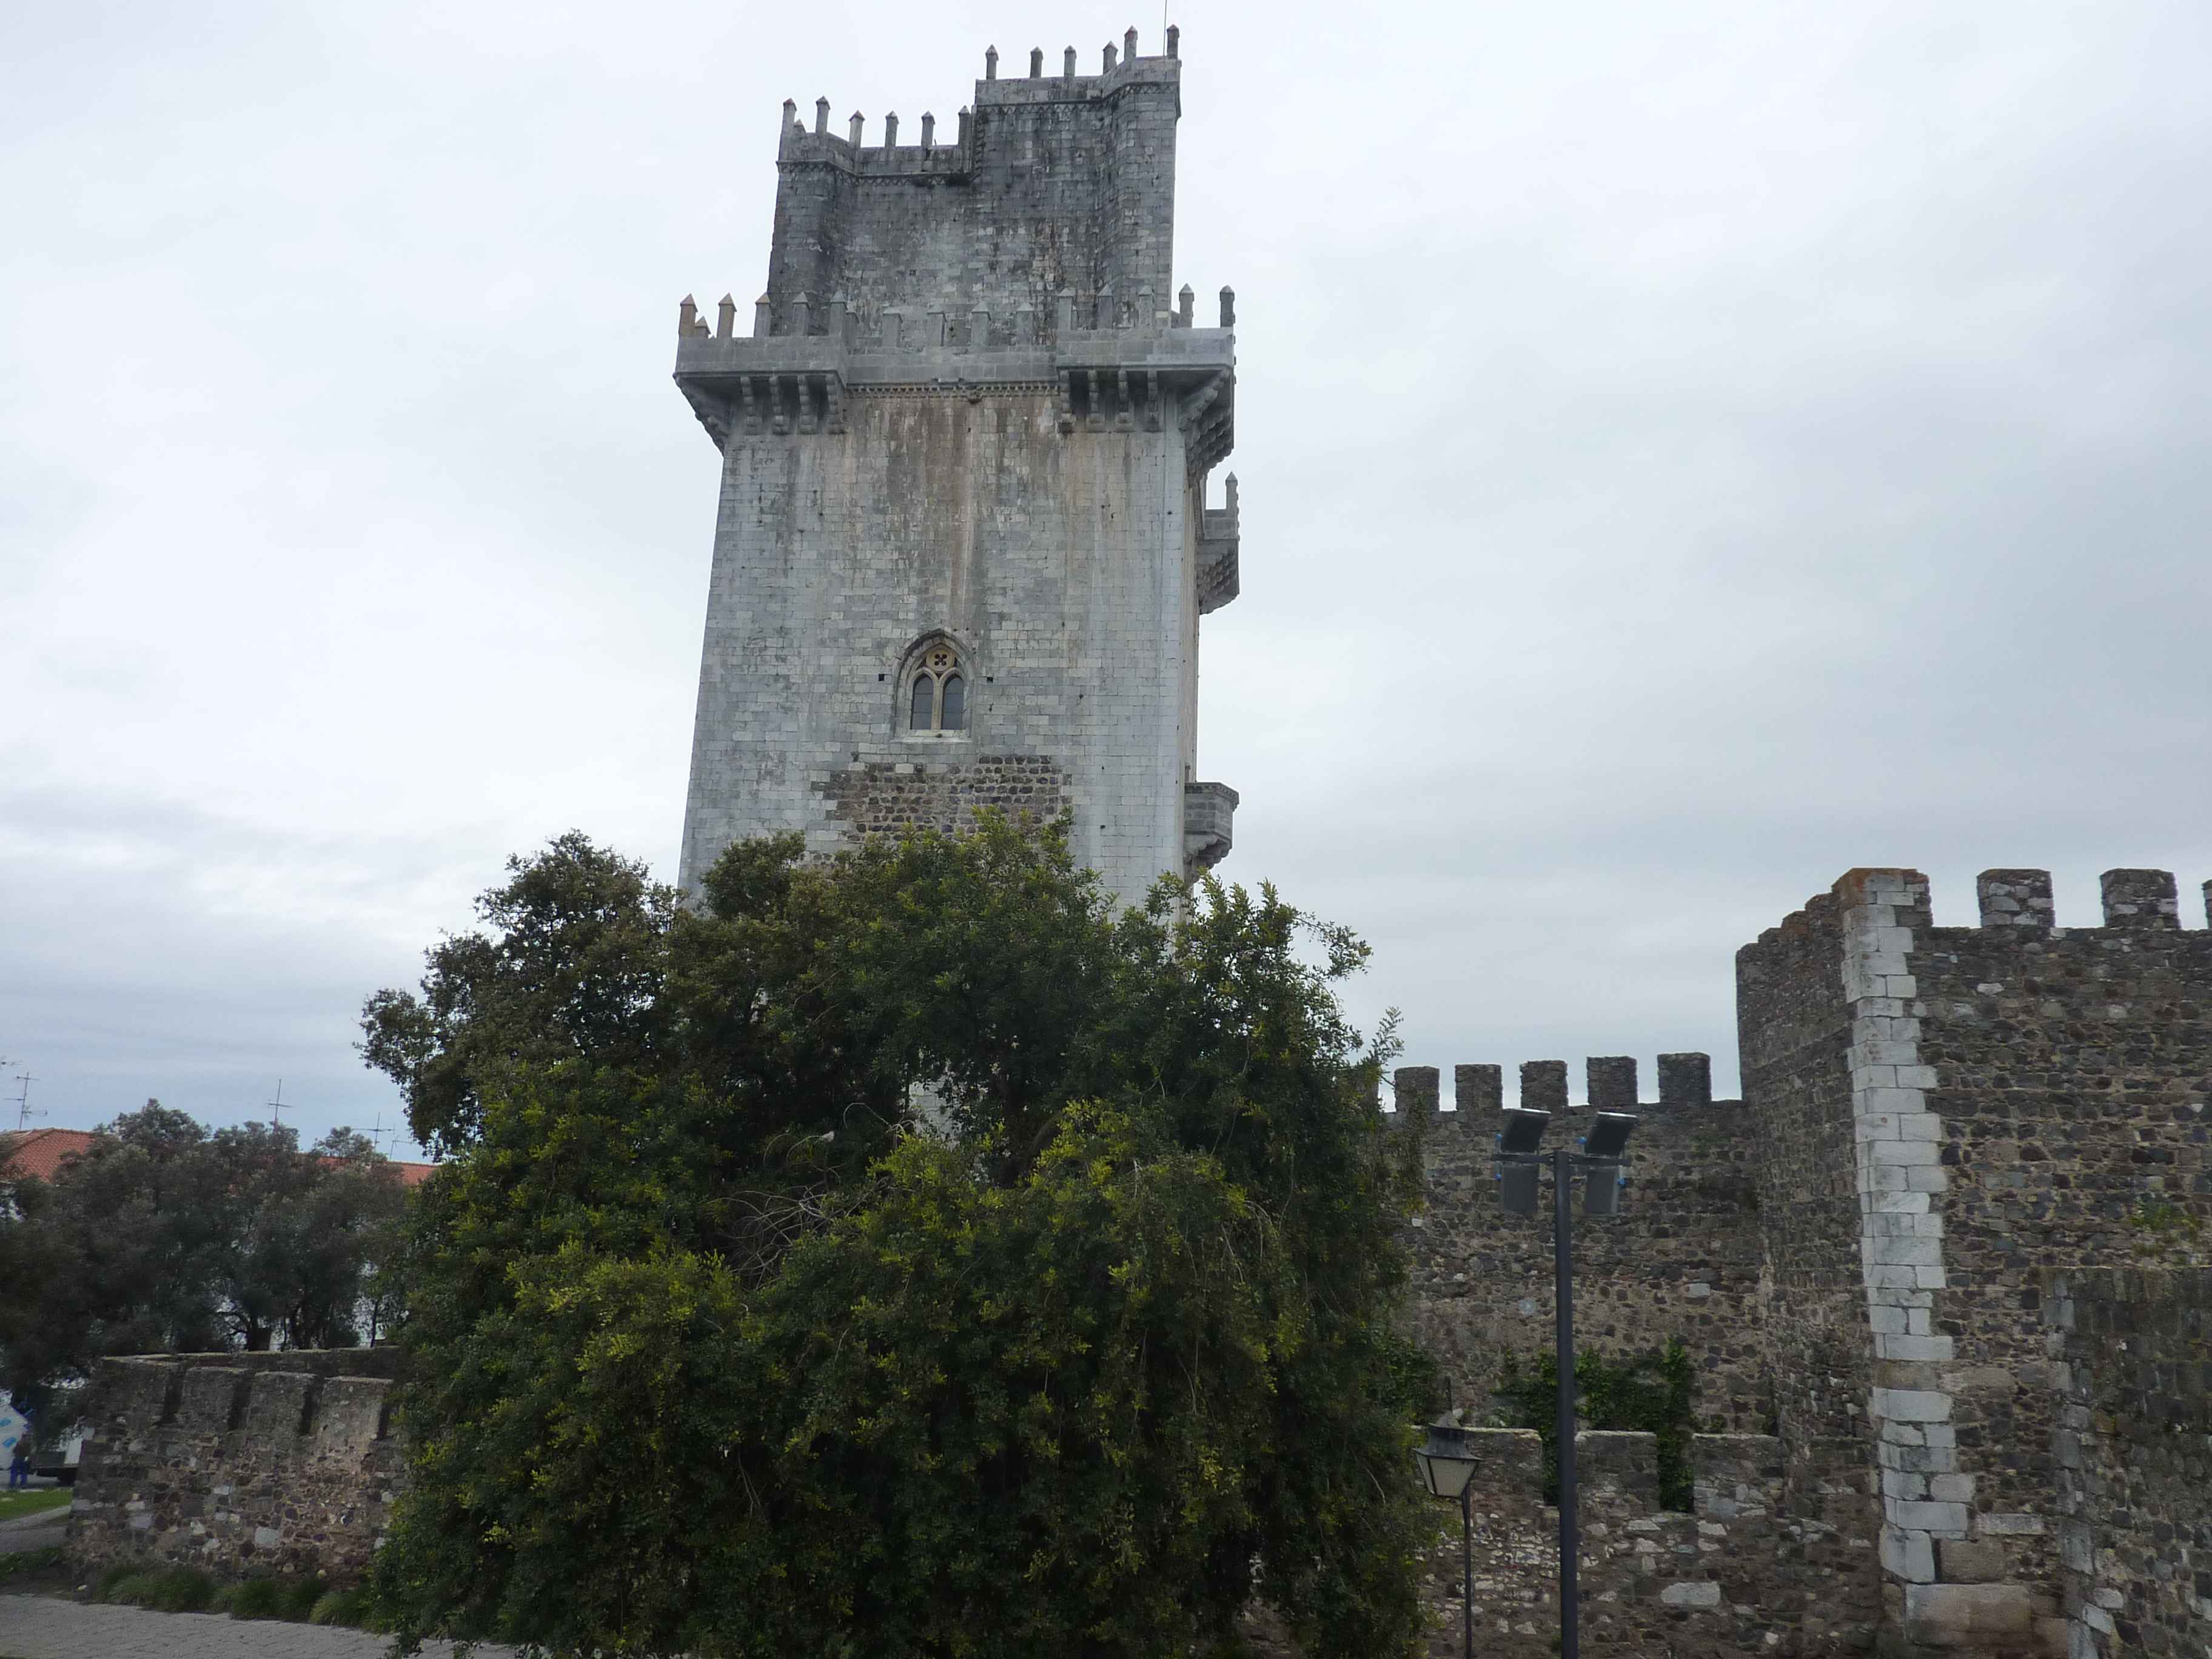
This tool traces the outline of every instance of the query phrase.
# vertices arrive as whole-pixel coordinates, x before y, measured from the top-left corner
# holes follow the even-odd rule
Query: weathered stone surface
[[[2062,1351],[2061,1427],[2056,1438],[2056,1506],[2065,1519],[2057,1541],[2072,1652],[2081,1659],[2200,1659],[2212,1646],[2212,1268],[2074,1269],[2049,1275],[2045,1308]]]
[[[1992,1638],[2027,1638],[2034,1633],[2033,1606],[2027,1587],[2015,1583],[1936,1583],[1911,1585],[1905,1591],[1905,1633],[1908,1638],[1937,1649],[1984,1648],[1997,1644]]]
[[[271,1570],[349,1578],[362,1573],[387,1522],[390,1501],[404,1473],[401,1448],[387,1431],[384,1405],[398,1358],[393,1349],[185,1356],[163,1361],[105,1361],[94,1382],[91,1432],[83,1447],[66,1547],[72,1559],[87,1569],[118,1559],[199,1566],[221,1575]]]
[[[1227,852],[1232,790],[1194,793],[1199,618],[1234,598],[1240,585],[1239,506],[1208,507],[1208,475],[1233,444],[1234,334],[1193,326],[1170,296],[1180,61],[1166,57],[1127,60],[1102,75],[980,81],[954,143],[872,146],[785,124],[768,284],[749,338],[736,337],[733,304],[711,332],[693,306],[680,313],[677,381],[723,458],[681,872],[689,887],[736,838],[798,830],[815,854],[915,827],[964,828],[980,806],[1069,817],[1075,856],[1127,900],[1164,874],[1189,878]],[[959,718],[926,690],[918,721],[913,689],[928,652],[957,663]]]

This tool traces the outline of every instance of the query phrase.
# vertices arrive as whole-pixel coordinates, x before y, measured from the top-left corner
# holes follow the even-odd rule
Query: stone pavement
[[[33,1552],[58,1546],[65,1541],[69,1512],[65,1510],[0,1523],[0,1555]]]
[[[380,1659],[389,1651],[389,1639],[351,1630],[272,1621],[235,1621],[224,1615],[161,1613],[128,1607],[82,1604],[55,1598],[8,1594],[0,1597],[0,1656],[7,1659]],[[475,1650],[484,1659],[514,1659],[510,1647],[483,1645]],[[431,1659],[449,1659],[452,1649],[445,1643],[430,1643],[422,1650]]]

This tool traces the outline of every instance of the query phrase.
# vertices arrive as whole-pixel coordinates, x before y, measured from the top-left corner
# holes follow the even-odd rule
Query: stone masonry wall
[[[1042,391],[974,400],[958,394],[854,398],[847,436],[732,438],[727,452],[702,667],[684,865],[692,881],[732,839],[798,829],[817,854],[850,844],[854,819],[894,821],[904,810],[888,792],[900,777],[1002,771],[1010,755],[1042,761],[1066,782],[1076,855],[1127,896],[1183,866],[1183,790],[1194,738],[1184,724],[1185,619],[1196,612],[1179,429],[1060,433],[1053,396]],[[967,731],[913,734],[899,720],[898,672],[916,638],[943,631],[963,653],[971,687]]]
[[[971,762],[932,766],[926,763],[877,761],[838,770],[814,781],[814,787],[830,801],[832,814],[859,835],[896,835],[921,828],[954,833],[969,829],[978,809],[994,809],[1018,821],[1024,813],[1044,823],[1054,820],[1069,804],[1066,775],[1043,757],[984,755]]]
[[[2212,1221],[2212,1131],[2205,1109],[2212,1081],[2212,933],[2179,928],[2172,878],[2163,872],[2112,871],[2105,876],[2105,926],[2057,927],[2047,872],[2002,869],[1980,877],[1980,928],[1927,928],[1909,957],[1917,989],[1919,1060],[1934,1073],[1927,1103],[1943,1124],[1945,1287],[1939,1295],[1939,1328],[1954,1344],[1942,1382],[1973,1484],[1970,1525],[1975,1534],[2000,1540],[2011,1571],[2039,1586],[2055,1583],[2052,1439],[2059,1404],[2040,1311],[2042,1276],[2051,1271],[2206,1261],[2204,1227]]]
[[[2052,1442],[2057,1475],[2058,1532],[2065,1603],[2075,1659],[2200,1659],[2212,1650],[2212,1270],[2103,1268],[2052,1274],[2045,1304],[2062,1380],[2063,1415]]]
[[[2040,1316],[2043,1277],[2061,1268],[2201,1262],[2212,1196],[2203,1113],[2212,1072],[2212,934],[2180,930],[2172,877],[2160,872],[2112,871],[2104,878],[2104,927],[2057,928],[2045,872],[1990,870],[1979,879],[1980,928],[1936,928],[1925,878],[1908,870],[1855,871],[1738,957],[1747,1097],[1776,1146],[1775,1169],[1814,1183],[1803,1229],[1768,1231],[1777,1294],[1769,1313],[1778,1377],[1819,1297],[1842,1365],[1825,1402],[1828,1431],[1863,1385],[1863,1413],[1852,1419],[1879,1483],[1884,1626],[1911,1644],[2022,1655],[2066,1651],[2052,1508],[2058,1480],[2051,1453],[2062,1401]],[[1838,1228],[1848,1221],[1836,1182],[1851,1170],[1864,1358],[1851,1364]],[[1817,1434],[1824,1401],[1785,1382],[1784,1433],[1800,1412]],[[1825,1287],[1786,1288],[1793,1249]],[[1787,1150],[1794,1136],[1813,1151],[1808,1159]]]
[[[1195,784],[1199,617],[1230,590],[1198,580],[1208,473],[1233,447],[1234,295],[1222,290],[1219,329],[1197,328],[1188,288],[1169,294],[1181,61],[1139,55],[1133,30],[1104,52],[1097,74],[1078,76],[1072,59],[1000,78],[994,53],[957,130],[939,142],[930,116],[868,147],[860,117],[835,134],[821,100],[810,129],[787,104],[779,129],[778,186],[769,283],[740,337],[734,295],[716,305],[712,329],[690,298],[678,309],[678,382],[723,459],[680,878],[690,889],[733,840],[796,830],[816,854],[849,846],[863,829],[960,820],[976,787],[1071,808],[1071,847],[1115,896],[1135,902],[1162,876],[1187,874],[1186,787]],[[925,640],[956,653],[966,690],[965,729],[913,729],[907,670]],[[1224,851],[1232,791],[1206,797],[1220,830],[1195,850]],[[1045,774],[1008,776],[1018,758]]]
[[[1737,955],[1740,1057],[1751,1131],[1761,1148],[1756,1165],[1765,1258],[1756,1319],[1768,1355],[1786,1464],[1783,1507],[1808,1532],[1802,1547],[1843,1575],[1849,1591],[1834,1604],[1835,1617],[1875,1624],[1881,1580],[1875,1547],[1881,1517],[1875,1499],[1872,1427],[1865,1413],[1874,1359],[1860,1259],[1861,1203],[1855,1173],[1853,1104],[1848,1066],[1852,1021],[1841,997],[1842,924],[1832,896],[1821,896]]]
[[[372,1349],[263,1354],[224,1353],[103,1361],[94,1383],[91,1433],[83,1446],[66,1552],[83,1569],[125,1560],[196,1566],[228,1577],[260,1571],[355,1578],[366,1571],[404,1473],[404,1454],[387,1422],[386,1399],[398,1358],[395,1350]]]
[[[1851,1587],[1829,1566],[1808,1560],[1778,1502],[1784,1485],[1784,1448],[1772,1436],[1695,1436],[1690,1453],[1696,1484],[1695,1512],[1668,1511],[1658,1505],[1656,1444],[1649,1434],[1585,1432],[1578,1436],[1580,1641],[1585,1653],[1711,1659],[1841,1654],[1864,1647],[1865,1633],[1850,1634],[1834,1613]],[[1558,1651],[1558,1509],[1542,1501],[1542,1443],[1530,1430],[1473,1431],[1469,1447],[1477,1462],[1471,1520],[1475,1650],[1495,1659],[1544,1659]],[[1427,1650],[1432,1659],[1456,1659],[1463,1646],[1462,1519],[1438,1503],[1439,1539],[1425,1559],[1425,1586],[1433,1622]],[[1297,1650],[1263,1613],[1247,1632],[1262,1659],[1289,1659]]]
[[[1132,54],[1096,75],[1078,76],[1056,54],[1049,74],[975,82],[973,106],[940,143],[913,121],[874,147],[858,143],[864,120],[830,132],[825,106],[817,110],[816,131],[807,131],[787,104],[779,145],[779,185],[767,299],[775,331],[787,331],[802,297],[816,318],[835,296],[872,329],[884,307],[902,308],[933,331],[969,327],[979,311],[1006,328],[1025,307],[1050,333],[1063,289],[1082,296],[1081,326],[1115,327],[1132,307],[1170,307],[1176,139],[1182,65],[1176,58]]]
[[[1660,1057],[1660,1102],[1638,1103],[1636,1060],[1621,1056],[1589,1060],[1586,1069],[1590,1108],[1640,1113],[1619,1216],[1576,1219],[1576,1299],[1579,1341],[1614,1358],[1683,1339],[1699,1380],[1695,1411],[1699,1425],[1741,1433],[1769,1429],[1773,1412],[1757,1326],[1760,1244],[1749,1137],[1741,1103],[1712,1101],[1706,1055],[1677,1054]],[[1457,1110],[1437,1111],[1438,1074],[1433,1067],[1404,1067],[1395,1074],[1395,1121],[1423,1117],[1429,1201],[1413,1233],[1415,1334],[1451,1379],[1455,1401],[1484,1410],[1508,1356],[1527,1368],[1553,1344],[1553,1217],[1547,1197],[1535,1217],[1506,1215],[1498,1203],[1492,1156],[1501,1122],[1502,1073],[1495,1065],[1456,1068]],[[1572,1132],[1565,1064],[1535,1060],[1520,1067],[1522,1103],[1560,1115],[1553,1139]]]

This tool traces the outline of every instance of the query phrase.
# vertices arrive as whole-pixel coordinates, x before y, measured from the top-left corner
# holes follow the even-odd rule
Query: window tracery
[[[935,641],[922,649],[912,671],[906,701],[908,728],[915,732],[964,732],[967,728],[967,676],[959,652],[947,641]]]

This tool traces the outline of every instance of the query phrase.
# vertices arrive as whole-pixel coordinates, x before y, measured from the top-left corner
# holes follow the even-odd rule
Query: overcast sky
[[[1931,873],[1939,921],[1970,923],[1978,868],[2052,867],[2062,922],[2094,924],[2102,868],[2174,868],[2191,926],[2212,862],[2208,702],[2212,7],[2179,3],[1184,6],[1176,283],[1238,289],[1243,596],[1205,625],[1199,770],[1242,791],[1231,876],[1357,927],[1376,947],[1355,1009],[1403,1008],[1411,1063],[1583,1057],[1705,1048],[1734,1089],[1733,951],[1853,865],[1911,864]],[[362,995],[404,982],[510,854],[574,826],[675,872],[718,461],[670,380],[678,299],[751,298],[765,280],[780,103],[952,119],[994,43],[1011,67],[1073,43],[1085,66],[1133,21],[1156,53],[1160,17],[1056,5],[118,4],[36,0],[0,11],[0,1040],[47,1125],[88,1127],[155,1096],[217,1122],[263,1115],[279,1079],[304,1131],[398,1121],[398,1096],[351,1051]]]

